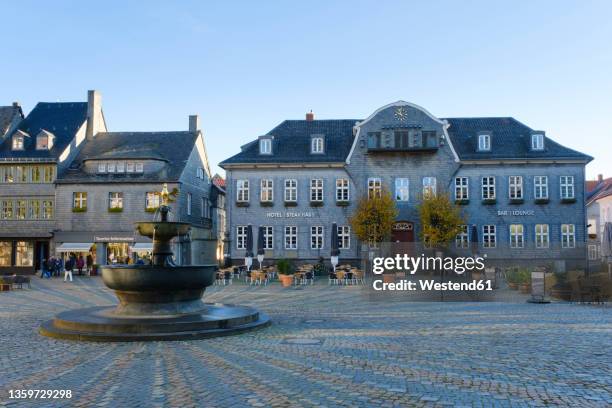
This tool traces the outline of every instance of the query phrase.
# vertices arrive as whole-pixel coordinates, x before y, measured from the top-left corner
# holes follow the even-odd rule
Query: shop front
[[[55,237],[56,243],[56,251],[60,256],[68,254],[81,255],[85,256],[90,255],[93,259],[94,264],[102,265],[123,264],[131,264],[142,258],[149,259],[152,248],[152,244],[149,242],[136,241],[134,236],[125,232],[92,233],[84,232],[58,232]],[[142,241],[147,240],[143,236]]]
[[[29,237],[24,236],[20,237],[0,237],[0,274],[33,274],[40,270],[42,265],[43,260],[49,256],[49,249],[50,245],[48,237]]]

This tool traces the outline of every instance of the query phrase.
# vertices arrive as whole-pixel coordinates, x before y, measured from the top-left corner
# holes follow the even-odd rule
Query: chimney
[[[311,109],[310,112],[306,113],[306,121],[314,121],[315,116],[313,112],[312,111]]]
[[[199,115],[190,115],[189,118],[189,132],[193,132],[192,133],[200,131],[200,124]]]
[[[12,103],[12,106],[15,107],[20,107],[20,103],[17,101],[16,101]]]
[[[604,182],[603,181],[603,174],[598,174],[597,179],[598,183]]]
[[[98,91],[94,90],[88,90],[87,111],[87,121],[86,136],[87,140],[92,140],[99,131],[105,130],[103,127],[103,123],[101,103],[101,95]]]

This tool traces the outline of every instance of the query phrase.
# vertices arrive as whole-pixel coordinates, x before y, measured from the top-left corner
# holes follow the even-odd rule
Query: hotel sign
[[[533,216],[535,215],[535,211],[533,210],[498,210],[497,213],[498,216]]]
[[[278,211],[280,212],[270,212],[266,213],[266,217],[269,218],[309,218],[314,216],[314,212],[298,212],[292,211],[282,212]]]

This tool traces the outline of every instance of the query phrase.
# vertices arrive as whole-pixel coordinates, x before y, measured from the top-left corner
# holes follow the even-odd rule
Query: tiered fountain
[[[235,334],[260,327],[269,324],[269,317],[250,307],[244,306],[203,303],[202,297],[206,287],[214,283],[216,265],[178,266],[174,264],[170,241],[175,237],[187,234],[190,229],[189,223],[168,222],[169,196],[165,184],[160,208],[161,222],[138,222],[135,227],[140,234],[153,239],[152,265],[133,265],[101,266],[104,285],[114,290],[119,302],[118,306],[93,307],[62,312],[53,319],[42,324],[39,331],[42,335],[56,338],[95,341],[185,340]]]

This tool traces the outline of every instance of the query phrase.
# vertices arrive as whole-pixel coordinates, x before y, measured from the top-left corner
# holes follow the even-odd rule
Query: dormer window
[[[13,136],[12,141],[12,150],[24,150],[24,142],[26,134],[23,132],[19,131]]]
[[[311,153],[314,154],[323,154],[324,152],[324,138],[321,136],[313,136],[311,140]]]
[[[36,149],[39,150],[50,150],[53,146],[54,139],[54,135],[46,130],[43,130],[37,135],[36,140]]]
[[[266,155],[272,154],[272,139],[268,138],[263,138],[259,140],[259,148],[260,154],[268,154]]]
[[[114,162],[109,162],[107,165],[107,172],[109,173],[113,173],[115,172],[115,168],[116,166]]]
[[[98,163],[98,173],[106,173],[106,164],[105,162],[102,162]]]
[[[531,149],[534,150],[543,150],[544,148],[544,135],[541,133],[536,133],[531,135]]]
[[[143,173],[144,169],[143,163],[139,162],[140,163],[135,163],[135,172],[138,173]]]
[[[481,134],[479,135],[478,136],[478,150],[481,151],[490,151],[491,149],[491,142],[490,135],[488,134]]]

